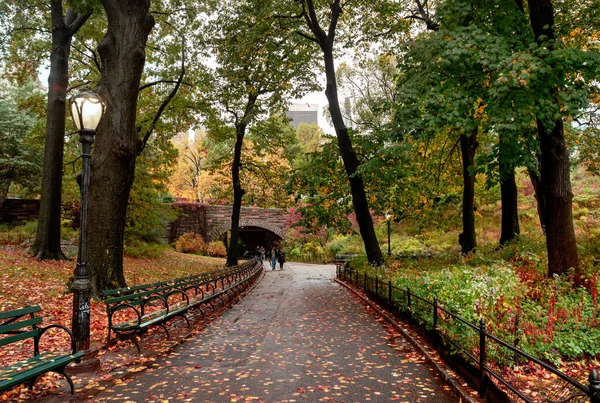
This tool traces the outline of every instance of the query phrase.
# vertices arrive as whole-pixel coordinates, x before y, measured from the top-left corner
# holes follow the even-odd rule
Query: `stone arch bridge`
[[[178,211],[178,218],[170,224],[167,232],[169,242],[175,242],[183,233],[192,232],[200,234],[206,242],[221,240],[227,245],[227,233],[231,228],[231,222],[232,206],[214,206],[197,203],[173,203],[172,206]],[[242,206],[240,215],[239,234],[246,250],[254,251],[258,245],[269,248],[283,239],[289,226],[288,219],[290,214],[285,209],[246,207]]]

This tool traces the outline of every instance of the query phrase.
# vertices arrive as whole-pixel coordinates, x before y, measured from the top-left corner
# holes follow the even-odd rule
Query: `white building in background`
[[[299,103],[295,103],[290,105],[287,113],[285,114],[291,119],[291,123],[294,128],[297,129],[300,123],[308,123],[319,124],[319,104]]]

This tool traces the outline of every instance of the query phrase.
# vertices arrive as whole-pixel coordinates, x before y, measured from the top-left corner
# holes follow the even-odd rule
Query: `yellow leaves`
[[[483,104],[483,102],[482,98],[478,98],[478,99],[476,102],[477,106],[478,105],[473,115],[475,119],[479,119],[483,117],[485,113],[485,109],[487,105],[488,104]]]

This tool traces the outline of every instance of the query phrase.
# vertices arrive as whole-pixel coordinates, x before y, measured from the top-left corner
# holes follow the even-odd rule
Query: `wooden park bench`
[[[38,306],[29,306],[16,310],[0,312],[0,335],[4,337],[0,338],[0,346],[17,345],[28,339],[33,339],[33,357],[13,363],[4,368],[0,368],[0,392],[25,382],[29,382],[31,388],[38,377],[48,372],[55,372],[64,376],[70,385],[71,393],[74,394],[74,386],[72,380],[65,372],[65,367],[72,362],[78,360],[85,354],[81,351],[75,351],[75,342],[71,331],[62,325],[53,324],[45,327],[38,327],[42,322],[42,316],[36,316],[42,309]],[[64,330],[70,338],[71,354],[47,352],[39,353],[39,343],[41,338],[47,330],[53,328],[58,328]]]
[[[190,324],[185,314],[192,309],[197,309],[204,315],[203,307],[210,307],[215,310],[214,302],[218,300],[224,305],[224,298],[239,294],[251,279],[262,271],[262,261],[258,259],[253,259],[239,266],[226,268],[212,273],[205,273],[153,283],[110,290],[106,291],[102,294],[105,299],[106,309],[108,317],[108,331],[107,344],[111,345],[111,333],[115,334],[117,338],[130,340],[136,347],[139,355],[141,350],[136,336],[144,333],[154,326],[160,326],[169,338],[169,332],[166,326],[167,322],[178,317],[183,319],[189,328]],[[124,317],[120,318],[118,312],[125,313]]]

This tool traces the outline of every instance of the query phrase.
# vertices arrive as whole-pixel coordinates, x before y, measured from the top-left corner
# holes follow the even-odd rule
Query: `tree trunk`
[[[573,196],[570,180],[570,167],[569,154],[565,143],[563,122],[560,118],[553,122],[552,127],[547,127],[541,120],[537,118],[537,126],[541,152],[540,165],[540,172],[546,211],[552,213],[546,215],[546,239],[548,255],[548,276],[551,277],[555,274],[566,274],[570,268],[575,270],[575,286],[580,283],[580,266],[573,224],[572,209],[572,200]],[[552,51],[555,38],[554,27],[554,13],[551,0],[530,0],[528,4],[530,21],[536,40],[540,45],[548,39],[547,47]],[[558,105],[558,88],[553,88],[554,102]]]
[[[501,227],[501,234],[499,244],[502,246],[514,239],[520,234],[520,230],[518,212],[518,194],[515,176],[515,170],[514,165],[506,151],[506,137],[500,134],[499,141],[500,152],[499,155],[499,173],[501,193],[502,214]]]
[[[546,229],[546,219],[545,221],[546,213],[546,207],[545,198],[540,177],[537,173],[530,169],[528,169],[528,173],[534,190],[534,196],[536,200],[537,204],[537,210],[541,228],[545,235]],[[538,168],[539,170],[539,163]]]
[[[362,177],[357,172],[359,165],[359,161],[354,150],[341,112],[337,89],[337,84],[334,65],[332,46],[321,44],[324,55],[324,59],[326,75],[326,89],[325,93],[328,100],[330,114],[337,138],[340,151],[351,188],[352,199],[357,221],[366,251],[368,262],[379,265],[383,262],[383,257],[375,232]]]
[[[514,239],[520,234],[520,230],[518,212],[518,195],[514,169],[512,169],[512,172],[503,174],[500,182],[501,192],[502,214],[501,230],[500,245],[502,246]]]
[[[40,208],[36,235],[31,252],[38,259],[67,259],[60,247],[63,162],[64,146],[66,102],[66,96],[68,84],[68,64],[72,37],[83,23],[77,20],[84,17],[86,21],[89,16],[79,17],[70,7],[63,18],[63,8],[61,0],[51,0],[52,29],[52,48],[50,56],[50,71],[48,81],[48,95],[43,169]],[[77,21],[78,26],[72,26]]]
[[[459,237],[459,242],[462,252],[468,254],[477,247],[476,239],[474,213],[475,177],[468,170],[473,167],[475,153],[478,146],[477,137],[478,130],[477,126],[469,137],[465,134],[461,134],[460,138],[460,142],[463,165],[463,191],[462,218],[463,230]]]
[[[91,272],[93,295],[97,296],[102,291],[111,288],[125,286],[125,279],[123,273],[123,244],[126,215],[130,191],[134,178],[136,156],[141,146],[141,141],[137,132],[136,119],[138,92],[145,61],[145,47],[148,36],[154,24],[154,20],[149,11],[150,0],[102,0],[102,5],[106,13],[108,24],[107,31],[98,48],[102,64],[101,78],[97,90],[106,102],[106,112],[99,126],[93,155],[89,205],[88,266]]]
[[[246,125],[242,123],[238,123],[236,126],[236,142],[234,148],[234,157],[232,165],[232,172],[233,192],[234,194],[231,221],[231,233],[228,251],[227,252],[227,259],[226,266],[234,266],[238,264],[238,250],[239,224],[242,200],[244,193],[244,191],[241,186],[240,178],[241,156],[243,140],[245,135]]]

